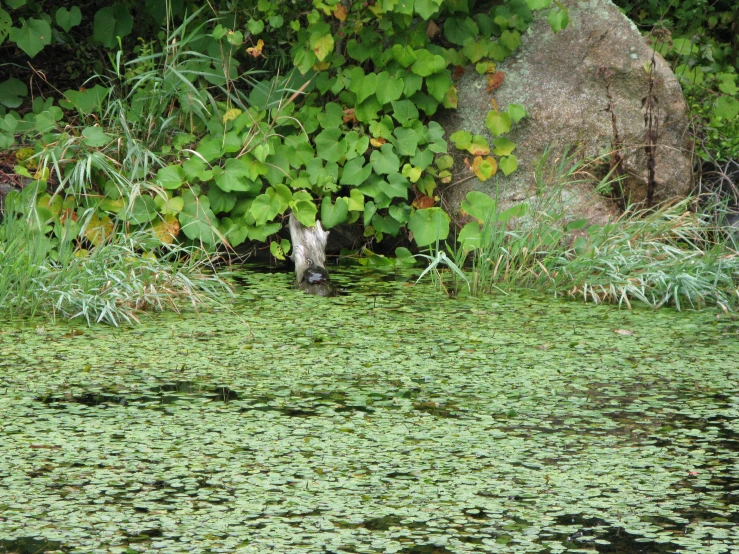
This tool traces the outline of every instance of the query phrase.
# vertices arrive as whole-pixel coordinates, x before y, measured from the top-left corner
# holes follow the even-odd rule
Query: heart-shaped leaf
[[[59,8],[56,12],[55,16],[56,22],[65,32],[69,32],[71,28],[80,24],[82,19],[81,9],[75,5],[69,10],[64,7]]]
[[[348,216],[348,204],[345,198],[337,198],[335,203],[332,204],[330,197],[327,196],[323,198],[321,205],[321,223],[327,230],[346,221]]]
[[[449,233],[449,226],[450,220],[448,215],[439,207],[417,210],[412,214],[408,223],[408,228],[413,234],[414,240],[419,247],[427,246],[446,239]]]
[[[31,18],[23,22],[20,29],[14,27],[10,29],[9,38],[14,42],[31,58],[35,57],[44,47],[50,44],[51,40],[51,28],[45,20]]]
[[[518,168],[518,161],[516,155],[509,155],[511,156],[501,158],[499,163],[500,167],[506,177],[507,176]]]
[[[505,112],[500,112],[496,110],[490,110],[486,118],[486,126],[493,135],[497,136],[505,133],[509,131],[511,127],[511,118],[509,114]]]

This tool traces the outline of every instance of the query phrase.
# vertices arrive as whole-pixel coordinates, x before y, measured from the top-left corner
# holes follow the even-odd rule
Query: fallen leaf
[[[427,26],[426,31],[427,36],[431,39],[435,38],[439,33],[440,29],[436,23],[432,20],[430,20]]]
[[[497,71],[497,72],[487,75],[488,86],[487,87],[487,91],[490,92],[494,91],[502,85],[505,78],[505,74],[501,71]]]
[[[614,329],[613,332],[620,335],[633,335],[635,334],[634,331],[627,330],[623,329]]]
[[[412,206],[417,209],[425,209],[433,207],[435,202],[433,198],[425,194],[421,194],[413,201]]]
[[[343,114],[342,118],[345,124],[346,123],[354,123],[358,121],[355,115],[355,109],[353,108],[347,108],[343,110]]]

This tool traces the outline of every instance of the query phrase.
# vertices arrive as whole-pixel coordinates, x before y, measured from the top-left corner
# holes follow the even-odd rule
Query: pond
[[[739,547],[739,320],[726,314],[621,309],[523,294],[449,298],[425,284],[413,286],[410,276],[338,270],[331,273],[349,294],[321,299],[291,290],[289,273],[240,273],[236,280],[237,298],[206,313],[157,314],[140,326],[121,329],[0,319],[0,552],[94,552],[383,553],[736,552]]]

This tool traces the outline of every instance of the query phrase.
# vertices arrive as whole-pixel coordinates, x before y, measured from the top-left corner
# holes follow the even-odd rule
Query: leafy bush
[[[719,0],[711,3],[704,0],[650,1],[616,0],[617,4],[643,29],[651,34],[651,39],[656,49],[670,62],[682,85],[692,112],[697,116],[698,138],[696,144],[699,155],[705,160],[713,158],[719,161],[739,158],[739,71],[738,43],[736,30],[739,23],[739,4],[731,0]]]
[[[556,32],[567,24],[567,10],[550,0],[512,0],[477,13],[466,0],[418,0],[414,3],[314,1],[255,2],[193,11],[182,3],[148,2],[132,26],[132,5],[124,2],[99,9],[90,20],[73,7],[50,15],[21,0],[0,15],[0,29],[15,29],[6,38],[31,58],[58,43],[75,25],[91,30],[89,42],[109,54],[111,76],[99,75],[82,90],[67,90],[59,100],[37,98],[26,111],[18,111],[28,90],[15,76],[0,83],[0,146],[10,147],[18,137],[32,146],[16,150],[17,171],[32,179],[47,183],[77,210],[93,210],[98,218],[130,230],[154,228],[158,236],[184,235],[185,240],[211,248],[221,243],[234,247],[247,240],[266,241],[276,233],[287,210],[291,210],[305,226],[320,218],[326,228],[361,221],[370,241],[397,234],[407,225],[433,216],[436,187],[451,179],[451,163],[441,126],[428,119],[441,107],[456,108],[455,74],[471,63],[495,80],[497,63],[517,49],[536,9],[549,9],[549,21]],[[486,125],[498,139],[492,149],[482,137],[455,136],[455,145],[471,151],[473,171],[482,179],[516,170],[515,144],[503,137],[525,114],[524,106],[512,105],[505,111],[492,107]],[[282,258],[289,247],[273,241],[270,252]],[[58,27],[57,42],[45,42],[49,24]],[[172,30],[165,36],[152,31],[166,24]]]

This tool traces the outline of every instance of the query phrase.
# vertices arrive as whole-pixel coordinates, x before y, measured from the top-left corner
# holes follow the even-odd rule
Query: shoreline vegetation
[[[115,325],[136,323],[146,311],[198,309],[233,292],[210,260],[243,244],[262,244],[274,262],[294,256],[294,245],[278,235],[288,214],[310,229],[319,220],[327,231],[341,224],[362,226],[365,247],[349,255],[365,266],[405,267],[425,261],[418,273],[450,294],[498,294],[518,287],[629,307],[638,302],[656,308],[732,310],[739,300],[736,234],[730,224],[739,196],[731,176],[698,189],[699,197],[645,211],[627,205],[621,217],[599,227],[569,216],[562,200],[584,162],[559,163],[550,183],[532,182],[532,195],[524,204],[501,207],[496,199],[474,191],[462,204],[463,214],[449,214],[439,205],[455,164],[449,144],[467,156],[472,177],[485,180],[518,170],[514,143],[505,137],[527,114],[525,105],[511,104],[501,111],[494,100],[485,122],[493,141],[461,130],[447,137],[433,114],[457,106],[455,80],[461,67],[488,77],[490,93],[503,81],[497,64],[517,50],[537,11],[544,10],[553,33],[570,23],[566,6],[546,0],[509,0],[476,14],[463,2],[369,3],[309,2],[295,19],[293,3],[258,2],[245,8],[192,7],[156,0],[140,14],[122,3],[93,12],[62,8],[53,14],[35,13],[46,8],[21,2],[9,12],[0,7],[2,25],[23,27],[0,46],[37,62],[45,73],[28,74],[24,64],[5,64],[0,84],[0,177],[6,199],[0,231],[0,309],[19,315],[72,318]],[[671,63],[700,121],[695,134],[696,154],[706,163],[739,158],[736,136],[736,45],[726,34],[738,15],[720,1],[706,10],[683,0],[663,9],[620,3],[645,32],[653,32],[654,47]],[[597,194],[629,196],[609,174],[596,187]],[[397,247],[394,258],[388,257],[388,238],[406,236],[414,251]],[[90,48],[101,61],[83,68],[78,65]],[[42,76],[41,94],[25,85]],[[73,79],[56,67],[74,68]],[[40,66],[52,58],[55,68]]]
[[[732,311],[739,300],[739,259],[731,230],[717,226],[714,215],[691,212],[692,198],[650,211],[627,210],[621,217],[604,225],[586,226],[586,220],[568,220],[556,187],[547,196],[500,211],[495,199],[481,193],[470,192],[463,207],[471,221],[460,230],[454,240],[437,241],[415,257],[428,260],[425,268],[418,267],[421,279],[429,276],[434,284],[448,294],[488,295],[521,288],[598,303],[613,303],[630,309],[635,302],[654,308],[701,309],[714,306],[721,311]],[[36,229],[32,219],[10,210],[0,225],[0,308],[13,314],[83,319],[89,324],[104,322],[113,325],[139,323],[141,314],[150,311],[197,309],[212,301],[218,302],[234,293],[205,248],[191,246],[162,246],[145,233],[113,232],[107,239],[88,235],[86,224],[59,224],[58,236],[50,237]],[[408,258],[369,255],[369,266],[409,266]]]

